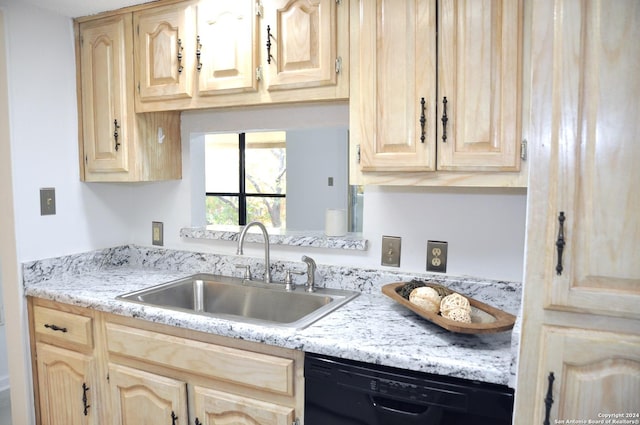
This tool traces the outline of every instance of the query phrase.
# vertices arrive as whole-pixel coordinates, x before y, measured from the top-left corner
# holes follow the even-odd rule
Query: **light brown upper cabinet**
[[[334,0],[244,0],[238,1],[203,0],[196,2],[178,3],[134,11],[134,24],[136,28],[136,110],[140,112],[255,105],[259,104],[325,100],[347,99],[349,95],[348,62],[349,36],[349,7],[346,1],[338,3]]]
[[[361,178],[366,183],[391,184],[470,184],[510,186],[526,180],[519,176],[521,148],[521,92],[523,9],[522,0],[441,0],[435,1],[362,0],[351,3],[351,88],[350,125],[352,146],[359,150]],[[437,173],[433,171],[491,172],[485,176],[476,178],[473,174]]]
[[[197,96],[208,96],[237,93],[258,93],[258,81],[256,77],[256,70],[259,65],[259,53],[257,48],[258,32],[258,15],[254,9],[255,1],[229,1],[210,0],[198,2],[197,7],[197,28],[196,47],[197,57],[195,71],[198,83]]]
[[[183,3],[143,10],[133,15],[135,34],[135,72],[137,96],[137,101],[144,101],[158,99],[189,98],[193,95],[193,77],[191,72],[185,70],[192,70],[195,62],[195,5],[191,3]]]
[[[133,31],[131,12],[95,19],[79,20],[76,30],[78,47],[79,96],[80,147],[80,169],[81,181],[145,181],[181,178],[181,155],[178,113],[135,114],[132,92],[134,87],[133,68]]]

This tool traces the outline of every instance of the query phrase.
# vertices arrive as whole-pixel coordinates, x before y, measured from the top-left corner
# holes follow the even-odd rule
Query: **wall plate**
[[[152,221],[152,244],[158,246],[163,246],[163,223],[154,221],[153,223]]]
[[[382,236],[382,244],[381,263],[383,266],[400,267],[401,242],[401,238],[392,236]]]
[[[447,263],[448,243],[443,241],[428,241],[427,246],[427,259],[426,270],[429,271],[446,273]]]
[[[41,215],[55,215],[56,213],[55,192],[55,188],[40,188],[40,211]]]

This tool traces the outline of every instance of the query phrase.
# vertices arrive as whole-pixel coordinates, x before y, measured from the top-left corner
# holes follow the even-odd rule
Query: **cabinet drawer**
[[[93,343],[92,318],[76,314],[61,311],[39,306],[34,306],[33,312],[34,318],[34,327],[37,339],[54,343],[71,344],[88,348],[93,348]]]
[[[206,377],[234,383],[278,394],[293,395],[294,383],[294,360],[258,353],[152,332],[111,323],[106,323],[106,329],[108,350],[112,354],[124,356]]]

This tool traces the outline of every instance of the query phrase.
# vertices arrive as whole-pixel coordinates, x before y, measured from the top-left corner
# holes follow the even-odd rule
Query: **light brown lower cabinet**
[[[240,425],[290,425],[304,418],[304,385],[302,352],[172,327],[30,297],[29,304],[31,333],[34,350],[34,382],[38,423],[50,425],[101,424],[128,425],[149,423],[175,425],[198,425],[228,423]]]
[[[95,378],[94,367],[94,360],[92,356],[42,343],[37,343],[36,348],[38,375],[38,385],[40,389],[40,416],[42,424],[51,424],[86,425],[99,423],[91,408]]]

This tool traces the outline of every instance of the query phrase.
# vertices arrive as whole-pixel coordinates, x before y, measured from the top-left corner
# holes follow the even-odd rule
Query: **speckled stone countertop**
[[[242,256],[230,256],[130,246],[125,246],[88,253],[23,263],[23,278],[26,295],[37,297],[174,326],[293,349],[437,374],[506,385],[514,387],[515,353],[517,349],[517,336],[510,332],[481,335],[455,334],[425,320],[380,293],[382,284],[416,278],[437,281],[455,290],[513,314],[519,313],[521,288],[519,283],[474,280],[469,278],[452,279],[442,275],[392,273],[385,270],[370,270],[318,265],[320,286],[354,290],[362,292],[357,298],[304,329],[298,330],[248,324],[172,311],[116,300],[118,295],[201,272],[238,276],[237,264],[250,264],[254,273],[260,273],[261,259]],[[273,281],[282,281],[286,269],[292,267],[288,262],[272,262]]]

